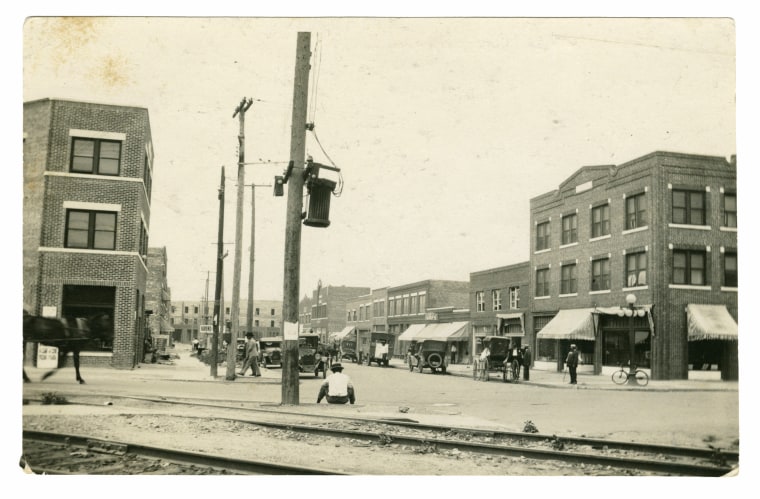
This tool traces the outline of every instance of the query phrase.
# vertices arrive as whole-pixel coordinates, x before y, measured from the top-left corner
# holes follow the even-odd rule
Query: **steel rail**
[[[196,465],[248,474],[283,475],[346,475],[346,473],[317,468],[296,466],[263,461],[236,459],[205,453],[155,447],[146,445],[105,440],[79,435],[23,430],[23,439],[49,443],[64,444],[109,452],[116,450],[121,453],[128,453],[144,457],[169,461],[180,464]],[[50,474],[57,473],[56,470],[48,470]]]

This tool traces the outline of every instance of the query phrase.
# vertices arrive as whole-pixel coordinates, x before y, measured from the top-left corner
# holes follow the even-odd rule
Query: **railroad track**
[[[418,452],[452,451],[494,456],[527,458],[543,461],[553,460],[584,465],[609,467],[620,469],[622,474],[630,474],[631,470],[681,476],[722,476],[734,472],[738,467],[739,453],[710,448],[695,448],[578,437],[568,437],[544,434],[422,424],[408,418],[394,419],[375,419],[318,415],[278,409],[248,408],[225,404],[162,398],[136,397],[123,398],[154,404],[168,404],[236,411],[236,416],[228,418],[213,416],[215,420],[227,420],[268,428],[275,431],[317,435],[332,438],[349,439],[362,445],[376,445],[383,447],[393,444],[414,448]],[[263,421],[261,414],[276,415],[276,421]],[[246,419],[238,414],[256,414],[256,419]],[[296,419],[289,423],[284,416]]]
[[[90,438],[86,436],[34,431],[23,431],[23,454],[20,465],[29,472],[37,474],[62,475],[102,474],[109,475],[303,475],[344,475],[344,473],[316,468],[285,465],[271,462],[235,459],[209,454],[154,447],[138,444]]]

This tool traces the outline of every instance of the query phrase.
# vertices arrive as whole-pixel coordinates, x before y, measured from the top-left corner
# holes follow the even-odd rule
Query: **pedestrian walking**
[[[247,339],[245,346],[245,356],[241,370],[238,374],[241,376],[245,376],[249,367],[252,371],[252,376],[261,376],[258,364],[258,346],[253,336],[252,331],[245,334]]]
[[[456,363],[456,359],[457,349],[455,342],[451,344],[450,355],[450,363],[452,364]]]
[[[526,345],[523,350],[523,357],[522,355],[523,363],[523,380],[529,381],[529,375],[530,367],[532,360],[532,354],[528,345]]]
[[[323,398],[327,399],[328,404],[345,404],[349,401],[351,405],[355,403],[355,393],[353,385],[349,377],[343,373],[343,365],[339,362],[335,362],[331,367],[332,373],[322,384],[318,394],[317,403],[320,403]]]
[[[575,344],[571,344],[570,349],[565,362],[568,368],[570,375],[570,384],[577,384],[577,375],[578,357],[578,353],[577,348]]]

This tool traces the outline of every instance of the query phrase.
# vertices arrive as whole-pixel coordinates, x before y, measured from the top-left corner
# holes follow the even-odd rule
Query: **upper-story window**
[[[724,193],[724,202],[723,225],[724,227],[728,227],[737,228],[737,202],[735,193]]]
[[[592,225],[591,230],[591,237],[594,238],[610,234],[610,217],[609,204],[604,204],[593,208],[592,207],[591,222]]]
[[[673,250],[673,284],[699,285],[703,285],[707,284],[706,263],[707,259],[706,257],[707,253],[703,250]]]
[[[537,224],[536,229],[536,250],[538,251],[550,248],[550,224],[548,221]]]
[[[519,287],[509,287],[509,305],[511,309],[518,309],[520,306]]]
[[[185,306],[184,309],[184,313],[187,314],[189,313],[189,306]]]
[[[121,142],[109,140],[86,138],[74,138],[73,142],[70,171],[76,173],[83,173],[118,176],[120,170]]]
[[[592,271],[591,290],[593,291],[610,290],[610,259],[605,257],[593,260],[591,265]]]
[[[502,309],[501,298],[501,290],[492,290],[492,295],[493,311],[497,311]]]
[[[674,189],[672,192],[672,222],[676,224],[701,225],[706,225],[705,191],[698,191],[678,190]]]
[[[275,322],[274,320],[270,320],[270,327],[273,327],[271,328],[275,327]]]
[[[536,272],[536,297],[550,296],[549,283],[549,268],[545,268],[543,269],[538,269]]]
[[[199,308],[198,306],[194,306],[193,309],[194,307],[194,314],[198,314]]]
[[[561,266],[561,294],[568,294],[577,293],[577,278],[576,273],[577,265],[573,263]]]
[[[647,285],[647,255],[645,251],[640,251],[638,252],[629,253],[625,255],[626,269],[626,279],[625,286],[630,287],[643,286]]]
[[[420,296],[419,294],[419,307],[420,313],[425,313],[426,311],[426,296],[425,294],[421,294]]]
[[[562,245],[574,243],[578,241],[577,226],[577,215],[574,214],[562,217]]]
[[[405,296],[404,295],[402,304],[403,303],[402,308],[403,306],[403,310],[402,315],[406,315],[410,313],[409,300],[409,296]]]
[[[647,224],[645,197],[645,193],[641,193],[626,198],[626,213],[625,228],[628,230],[646,226]]]
[[[270,312],[270,315],[273,316],[275,315],[275,310],[273,307]]]
[[[225,313],[228,314],[230,314],[230,307],[226,307],[225,309]]]
[[[484,291],[477,291],[475,296],[476,300],[476,311],[480,312],[485,311],[485,306]]]
[[[115,250],[117,214],[113,212],[107,212],[84,210],[75,210],[71,209],[67,211],[66,226],[66,234],[64,247],[72,248]]]
[[[738,267],[737,252],[732,252],[726,251],[724,254],[724,267],[723,284],[727,287],[738,287]]]

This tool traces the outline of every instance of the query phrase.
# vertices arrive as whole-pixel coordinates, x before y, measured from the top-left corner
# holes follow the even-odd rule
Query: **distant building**
[[[146,285],[145,300],[146,329],[143,340],[150,338],[152,348],[159,350],[165,350],[170,344],[170,337],[173,330],[171,322],[171,294],[167,280],[167,268],[168,260],[166,247],[156,248],[148,248],[148,277]],[[145,341],[143,344],[138,346],[141,351],[141,355],[145,355],[142,351]]]
[[[560,369],[571,342],[577,344],[582,353],[583,369],[596,373],[607,373],[629,362],[633,349],[634,365],[649,371],[654,379],[684,379],[708,366],[719,369],[723,379],[738,378],[738,325],[737,204],[736,159],[656,151],[621,165],[584,166],[562,183],[558,189],[531,199],[530,284],[531,307],[526,334],[531,345],[535,340],[534,359],[549,368]],[[636,298],[633,310],[626,301],[629,294]]]
[[[121,368],[132,368],[139,360],[145,323],[144,318],[152,183],[154,154],[148,110],[143,108],[49,99],[24,102],[24,202],[23,250],[24,308],[31,314],[69,318],[107,315],[113,322],[113,331],[105,341],[91,343],[82,355],[82,364],[94,363]]]
[[[171,326],[173,330],[173,339],[178,342],[189,343],[194,339],[199,338],[200,325],[213,325],[213,298],[207,302],[201,300],[189,301],[176,300],[171,302]],[[257,339],[264,337],[282,336],[282,302],[277,300],[254,300],[250,330]],[[247,300],[240,300],[239,333],[242,338],[248,331]],[[223,313],[224,326],[229,330],[231,325],[231,303],[225,301]]]
[[[300,332],[312,332],[320,334],[322,342],[327,343],[330,333],[341,332],[347,325],[347,302],[356,297],[369,294],[371,288],[365,287],[356,287],[327,285],[323,287],[319,286],[312,293],[311,297],[304,297],[299,304],[299,316],[308,321],[300,325]],[[311,302],[311,308],[310,317],[306,310]]]

